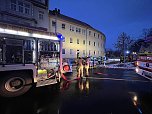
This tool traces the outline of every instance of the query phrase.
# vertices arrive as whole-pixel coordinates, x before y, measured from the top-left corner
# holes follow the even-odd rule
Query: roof
[[[69,22],[72,22],[85,27],[96,31],[104,35],[105,36],[102,32],[94,28],[88,24],[79,20],[75,19],[71,17],[69,17],[65,15],[58,13],[60,14],[55,15],[54,11],[50,10],[49,11],[50,16],[56,17],[54,16],[56,16],[61,19],[65,20]]]

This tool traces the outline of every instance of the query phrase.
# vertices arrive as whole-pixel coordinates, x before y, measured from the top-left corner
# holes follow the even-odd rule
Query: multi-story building
[[[60,14],[60,10],[54,9],[56,10],[50,11],[50,31],[53,32],[57,32],[63,34],[64,38],[65,36],[65,40],[63,43],[63,48],[62,55],[63,53],[63,58],[76,58],[78,55],[78,52],[80,57],[90,56],[95,57],[100,57],[105,55],[105,35],[101,32],[100,31],[95,29],[91,26],[83,22],[67,16]]]
[[[65,40],[63,43],[63,58],[76,58],[79,52],[79,56],[83,57],[86,56],[91,56],[95,57],[104,56],[105,35],[101,32],[95,29],[89,25],[85,23],[67,16],[61,14],[55,15],[51,10],[49,14],[48,12],[49,0],[4,0],[6,1],[0,0],[0,5],[1,3],[0,10],[0,28],[8,28],[13,30],[17,30],[26,31],[33,32],[34,29],[35,30],[36,30],[44,32],[58,32],[64,35],[65,36]],[[10,36],[9,34],[6,36]],[[31,31],[28,29],[33,30]]]
[[[6,23],[13,24],[21,26],[32,27],[46,31],[49,29],[49,25],[48,10],[48,4],[49,0],[0,0],[0,22]]]

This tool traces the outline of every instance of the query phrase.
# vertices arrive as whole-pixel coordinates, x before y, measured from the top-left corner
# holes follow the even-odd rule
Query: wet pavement
[[[27,93],[21,96],[14,98],[0,98],[0,114],[152,114],[152,82],[142,77],[137,74],[132,70],[116,69],[111,69],[98,68],[90,70],[90,75],[88,78],[84,78],[80,80],[73,80],[69,82],[63,80],[60,85],[35,88],[34,87]],[[76,78],[75,71],[74,71],[73,75],[69,75],[66,77],[70,80]]]

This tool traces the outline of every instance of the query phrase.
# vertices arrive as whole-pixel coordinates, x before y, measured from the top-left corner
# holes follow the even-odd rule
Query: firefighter
[[[77,65],[78,71],[78,78],[83,77],[83,67],[84,69],[83,64],[83,60],[80,56],[78,59]]]
[[[90,62],[89,57],[86,57],[85,64],[85,68],[86,76],[89,76],[89,64]]]

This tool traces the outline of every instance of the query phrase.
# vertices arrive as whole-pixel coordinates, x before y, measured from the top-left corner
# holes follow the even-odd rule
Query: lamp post
[[[123,37],[123,48],[124,60],[124,64],[126,60],[125,59],[126,56],[125,51],[125,39]]]

